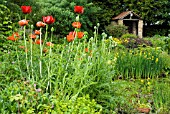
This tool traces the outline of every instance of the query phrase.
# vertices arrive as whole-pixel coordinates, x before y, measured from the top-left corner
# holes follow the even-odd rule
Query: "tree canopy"
[[[102,9],[102,15],[100,15],[101,21],[105,23],[106,24],[109,22],[112,16],[115,16],[124,11],[129,10],[133,11],[143,18],[144,22],[148,24],[155,24],[155,23],[168,25],[169,23],[170,25],[170,6],[169,8],[170,1],[168,0],[118,0],[120,1],[114,0],[93,0],[93,3],[98,6]]]

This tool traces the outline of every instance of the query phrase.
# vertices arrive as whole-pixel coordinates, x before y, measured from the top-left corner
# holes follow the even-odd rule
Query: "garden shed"
[[[121,13],[117,16],[112,18],[112,24],[124,25],[128,27],[128,32],[136,35],[140,38],[144,37],[143,36],[143,21],[140,16],[136,14],[132,11],[126,11]]]

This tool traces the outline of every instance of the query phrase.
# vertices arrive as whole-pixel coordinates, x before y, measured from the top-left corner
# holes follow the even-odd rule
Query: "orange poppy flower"
[[[16,41],[18,39],[14,38],[14,36],[9,36],[7,39],[7,40]]]
[[[20,26],[23,26],[28,25],[29,20],[21,20],[18,22]]]
[[[20,37],[18,32],[14,32],[12,35],[15,39],[15,37],[19,38]]]
[[[30,34],[29,37],[33,39],[36,39],[36,35],[34,34]]]
[[[80,40],[84,35],[84,32],[78,32],[77,35],[77,36]]]
[[[74,40],[74,35],[67,35],[67,37],[66,37],[68,42],[70,42]]]
[[[24,46],[19,46],[19,48],[24,49],[26,47]]]
[[[79,22],[73,22],[72,25],[74,28],[81,28],[81,23]]]
[[[35,35],[40,35],[40,30],[36,30],[34,31]]]
[[[71,31],[70,33],[69,31],[69,35],[73,35],[75,38],[76,32],[75,31]]]
[[[46,45],[49,46],[54,46],[54,44],[50,42],[46,42]]]
[[[88,48],[85,48],[85,52],[87,53],[88,52]]]
[[[36,26],[39,27],[44,27],[46,24],[41,21],[40,21],[36,23]]]
[[[35,40],[37,41],[34,43],[39,44],[41,43],[42,45],[43,41],[41,40]]]

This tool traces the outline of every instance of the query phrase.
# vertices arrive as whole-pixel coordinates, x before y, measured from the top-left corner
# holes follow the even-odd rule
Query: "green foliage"
[[[2,47],[7,50],[7,51],[2,58],[2,67],[1,72],[3,72],[2,81],[4,85],[1,86],[1,90],[2,89],[6,88],[6,83],[10,84],[10,81],[15,81],[16,77],[19,79],[25,78],[39,84],[39,86],[41,82],[41,89],[51,94],[54,93],[58,95],[59,100],[67,98],[73,100],[73,101],[86,94],[89,94],[92,99],[96,97],[96,94],[94,94],[94,91],[98,91],[100,88],[104,91],[108,91],[110,85],[112,80],[112,76],[114,75],[114,66],[115,62],[114,55],[110,53],[110,52],[114,46],[111,41],[108,40],[108,48],[106,48],[105,39],[107,37],[106,34],[102,34],[102,38],[103,38],[102,42],[98,41],[98,34],[96,29],[94,37],[90,38],[88,43],[86,38],[78,39],[76,38],[74,41],[69,43],[65,40],[63,45],[59,44],[55,44],[52,48],[45,45],[42,47],[48,51],[41,53],[41,47],[34,42],[34,40],[29,40],[29,42],[25,42],[27,40],[29,39],[29,36],[24,34],[25,41],[20,39],[14,42],[9,40],[9,45],[6,47]],[[40,106],[36,103],[31,105],[28,104],[28,108],[26,110],[38,112],[44,110],[50,110],[49,105],[45,105],[40,102]],[[11,100],[13,107],[16,107],[18,100],[23,99],[26,99],[22,93],[23,92],[17,93],[13,94]],[[15,60],[16,66],[11,65],[10,61],[6,61],[10,58],[6,58],[11,55],[7,53],[8,51],[12,51],[11,57],[10,59],[11,61]],[[92,107],[85,109],[82,107],[78,108],[86,112],[89,111],[93,112]],[[104,97],[97,97],[101,99],[108,101]],[[19,47],[25,45],[24,49],[20,49]],[[46,40],[50,40],[44,38],[44,42],[46,43]],[[7,71],[16,72],[12,74]],[[19,109],[25,111],[25,108],[21,108]],[[103,92],[99,94],[97,94],[102,96]],[[23,100],[24,104],[28,102]],[[86,47],[89,50],[85,51]],[[76,109],[77,112],[76,106],[72,109]],[[14,113],[17,108],[14,108]],[[31,109],[30,107],[37,107]],[[11,69],[14,67],[16,70]],[[39,108],[37,109],[38,106],[43,108]],[[42,63],[40,65],[40,59]],[[6,76],[7,74],[7,78],[3,78]],[[42,70],[40,73],[40,68]],[[83,103],[80,104],[84,105]],[[24,29],[25,32],[25,26]],[[53,36],[50,37],[53,38]],[[48,104],[48,102],[45,103]]]
[[[5,0],[7,1],[3,1],[2,4],[9,8],[10,12],[11,10],[12,16],[11,14],[11,19],[13,23],[14,31],[17,31],[19,26],[18,23],[19,20],[24,19],[25,19],[25,15],[26,16],[28,20],[29,17],[30,22],[29,20],[29,24],[33,24],[34,25],[37,21],[42,20],[43,12],[43,8],[42,10],[39,4],[37,4],[37,0],[25,0],[27,1],[23,0]],[[23,14],[21,8],[22,4],[23,5],[31,6],[32,8],[32,12],[29,14]]]
[[[157,82],[154,83],[156,83],[153,89],[154,90],[153,95],[154,100],[153,103],[154,101],[154,106],[156,107],[153,107],[160,110],[157,110],[157,113],[169,113],[170,109],[170,98],[166,96],[170,96],[170,92],[168,91],[167,90],[170,85],[168,84],[170,84],[170,80],[168,79],[161,79]],[[168,81],[165,81],[166,80]]]
[[[128,34],[124,34],[121,36],[121,40],[122,39],[134,38],[132,39],[137,38],[137,36],[136,35],[127,33]]]
[[[169,96],[170,92],[166,90],[169,88],[169,78],[159,79],[149,79],[151,78],[143,79],[139,79],[122,80],[120,76],[120,79],[116,80],[113,81],[112,86],[112,90],[111,94],[113,95],[112,101],[113,100],[111,103],[112,107],[116,113],[138,113],[138,110],[136,110],[140,107],[150,108],[151,111],[149,112],[159,112],[159,111],[164,109],[165,112],[168,112],[170,110],[169,107]]]
[[[163,46],[164,50],[168,52],[169,55],[170,53],[170,35],[169,37],[165,37],[164,39],[165,45]]]
[[[45,2],[43,1],[36,2],[40,5],[41,5],[41,8],[45,14],[46,15],[53,15],[57,21],[54,23],[55,29],[54,33],[60,38],[66,36],[70,31],[74,31],[74,29],[71,24],[75,21],[75,17],[77,16],[74,12],[74,6],[76,5],[80,5],[84,7],[85,9],[84,13],[81,16],[80,21],[82,24],[81,30],[86,31],[91,35],[93,34],[93,26],[97,24],[98,20],[93,16],[97,12],[99,8],[94,5],[93,3],[87,1],[71,0],[73,1],[65,0],[58,0],[52,1],[54,0],[49,0]]]
[[[107,38],[107,35],[104,33],[100,35],[97,31],[99,26],[95,27],[94,37],[89,38],[88,41],[86,35],[81,39],[76,39],[72,42],[67,42],[65,38],[63,40],[63,44],[55,44],[52,46],[46,46],[46,41],[55,41],[55,37],[51,32],[51,39],[49,39],[48,30],[42,37],[44,42],[42,46],[35,43],[40,37],[38,35],[36,40],[31,40],[25,32],[25,27],[21,33],[24,33],[18,41],[7,41],[0,45],[0,108],[0,113],[24,113],[28,114],[39,113],[55,113],[59,114],[64,113],[82,113],[88,114],[113,113],[137,113],[137,104],[145,104],[143,105],[151,104],[151,107],[155,112],[163,107],[164,109],[169,110],[169,92],[165,91],[169,89],[169,78],[163,78],[167,81],[162,82],[160,87],[160,81],[155,79],[163,75],[164,77],[168,76],[169,65],[167,62],[170,56],[166,53],[162,53],[162,50],[160,50],[148,47],[135,50],[119,50],[118,54],[114,49],[116,45],[122,41],[112,38]],[[42,0],[37,4],[41,3],[50,7],[58,10],[58,12],[54,10],[49,11],[47,15],[55,15],[56,12],[59,15],[63,15],[62,19],[69,14],[73,18],[76,14],[73,13],[73,7],[76,3],[82,5],[81,3],[85,3],[90,1],[75,0],[75,3],[69,3],[73,1],[62,0],[54,1],[48,0],[46,5]],[[83,23],[86,16],[84,16],[85,12],[80,20]],[[68,31],[63,28],[63,34]],[[158,81],[158,86],[155,85],[155,80]],[[141,84],[137,79],[146,78],[141,80]],[[121,79],[130,79],[129,82]],[[88,9],[88,5],[84,5],[87,10]],[[47,13],[48,9],[46,9],[43,13]],[[73,29],[71,26],[70,21],[70,27],[72,31]],[[32,28],[28,31],[33,32]],[[167,87],[162,90],[163,86]],[[60,22],[64,21],[60,18]],[[101,36],[102,40],[98,40]],[[61,24],[56,22],[56,24],[61,25]],[[5,36],[0,34],[3,38]]]
[[[148,40],[152,42],[154,48],[155,47],[159,47],[164,51],[168,52],[169,55],[170,53],[170,39],[169,35],[168,37],[157,35],[154,36],[149,38],[145,38]]]
[[[100,10],[95,16],[99,21],[99,22],[101,25],[101,30],[106,28],[104,27],[108,25],[109,25],[112,17],[115,15],[117,15],[123,11],[124,10],[120,7],[122,6],[120,1],[114,0],[106,0],[108,1],[104,0],[93,0],[93,2],[96,6],[101,8]]]
[[[122,45],[123,45],[127,48],[132,48],[143,47],[152,46],[152,43],[150,41],[145,39],[145,40],[141,38],[126,38],[128,39],[123,39],[122,41]],[[133,36],[132,35],[132,37],[133,37]]]
[[[88,113],[95,114],[100,114],[102,111],[102,107],[96,103],[94,99],[92,100],[91,101],[89,95],[85,95],[87,96],[80,97],[75,100],[76,101],[68,100],[65,101],[61,100],[62,101],[56,100],[54,98],[54,104],[55,102],[54,108],[55,106],[54,111],[51,112],[53,113],[58,113],[56,114],[67,113],[83,114],[90,114]]]
[[[70,113],[89,114],[89,113],[96,114],[100,114],[101,110],[102,112],[102,107],[93,100],[90,100],[90,97],[87,95],[82,97],[78,97],[75,101],[70,99],[71,100],[67,99],[63,100],[59,99],[60,97],[61,96],[56,97],[56,95],[48,95],[50,94],[44,92],[42,88],[40,88],[39,84],[36,85],[29,81],[25,80],[18,80],[13,82],[3,90],[1,91],[0,100],[0,104],[1,110],[0,108],[0,113],[25,113],[29,114],[36,113],[45,113],[43,112],[50,113],[60,114],[63,113]]]
[[[11,13],[9,9],[5,6],[1,4],[0,5],[0,34],[3,35],[9,35],[11,33],[12,29],[12,28]],[[2,38],[1,36],[0,40]]]
[[[154,37],[154,35],[167,36],[168,32],[169,29],[163,26],[162,28],[161,26],[153,27],[152,26],[150,27],[146,28],[148,27],[144,28],[144,36],[150,37]]]
[[[168,25],[170,17],[168,13],[170,12],[170,8],[169,7],[170,1],[168,0],[141,0],[118,0],[120,1],[114,0],[93,0],[93,4],[94,3],[101,8],[101,13],[100,11],[96,17],[99,18],[101,25],[103,25],[102,27],[104,28],[104,25],[107,25],[111,22],[110,21],[113,16],[116,16],[122,12],[129,10],[133,11],[137,14],[144,19],[145,23],[148,23],[150,26],[151,22],[153,24],[159,21],[160,23],[158,24],[163,24]],[[154,10],[154,14],[153,12]]]
[[[164,71],[165,65],[166,67],[166,63],[164,59],[165,58],[160,57],[161,53],[160,52],[162,51],[156,48],[147,47],[149,48],[144,47],[146,48],[139,48],[139,50],[131,50],[122,52],[118,54],[117,58],[117,62],[115,67],[116,69],[116,76],[122,76],[122,78],[146,78],[151,77],[153,78],[161,76],[161,75]]]
[[[114,37],[118,38],[122,36],[122,35],[127,33],[127,27],[124,25],[109,25],[105,27],[106,31],[106,33]]]

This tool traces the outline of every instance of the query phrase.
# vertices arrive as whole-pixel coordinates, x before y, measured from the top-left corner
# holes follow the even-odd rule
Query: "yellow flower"
[[[154,56],[152,56],[152,61],[154,58]]]
[[[112,62],[113,61],[109,60],[107,62],[108,65],[112,64]]]
[[[150,85],[152,83],[149,82],[146,84]]]
[[[143,81],[145,80],[141,80],[141,83],[145,82]]]
[[[157,63],[158,62],[158,58],[156,58],[155,62]]]
[[[142,53],[141,50],[139,54],[141,57]]]

